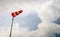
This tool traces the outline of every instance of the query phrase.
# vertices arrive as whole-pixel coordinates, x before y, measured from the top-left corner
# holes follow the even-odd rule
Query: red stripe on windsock
[[[21,13],[24,12],[22,11],[24,10],[21,10],[17,12]]]
[[[19,15],[19,13],[17,12],[14,13],[17,15]]]
[[[14,17],[16,17],[15,13],[13,12],[11,15]]]

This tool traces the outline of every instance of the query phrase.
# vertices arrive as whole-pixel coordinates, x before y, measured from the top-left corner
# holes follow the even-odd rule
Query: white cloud
[[[39,8],[35,9],[37,10],[38,13],[37,13],[40,18],[41,18],[42,21],[43,22],[38,25],[38,30],[32,31],[30,32],[28,28],[22,28],[24,29],[20,28],[20,30],[18,24],[14,24],[13,31],[13,32],[12,36],[15,37],[21,37],[19,36],[24,37],[33,37],[31,36],[38,37],[55,37],[55,35],[53,35],[57,32],[58,34],[60,31],[60,25],[55,24],[50,21],[52,21],[60,17],[58,10],[57,11],[56,13],[54,10],[53,8],[52,10],[52,6],[57,7],[54,5],[54,1],[56,0],[52,0],[45,2],[41,4],[40,3],[40,7],[39,5],[35,6]],[[6,30],[2,29],[0,32],[0,36],[3,37],[8,37],[9,33],[9,29],[11,28],[9,28]],[[30,6],[32,5],[27,6],[29,5],[22,5],[23,7],[21,8],[24,8],[24,11],[26,7],[28,11],[31,10],[32,8],[32,10],[36,8],[34,8],[35,5]],[[19,5],[18,3],[18,5],[17,4],[13,5],[14,8],[18,7],[17,8],[16,10],[20,8]],[[11,9],[14,10],[16,9]],[[56,14],[57,12],[57,16]],[[59,6],[58,5],[58,7],[59,7]],[[25,14],[25,13],[24,12],[24,14]],[[29,9],[29,10],[28,10],[28,9]]]
[[[55,34],[56,33],[60,33],[60,25],[58,25],[51,22],[53,21],[60,17],[60,12],[58,12],[58,11],[60,7],[55,5],[55,3],[53,3],[57,0],[50,0],[52,1],[48,1],[44,3],[41,5],[40,4],[40,8],[39,6],[37,10],[38,13],[37,13],[40,18],[41,18],[42,22],[43,23],[38,25],[38,26],[40,29],[41,32],[41,29],[44,34],[40,33],[43,35],[40,37],[44,36],[42,37],[55,37],[54,33]]]
[[[60,30],[60,28],[59,30],[60,26],[55,24],[49,23],[41,23],[39,26],[38,24],[38,28],[40,29],[33,31],[30,32],[28,28],[19,28],[19,24],[17,23],[15,23],[13,28],[12,37],[21,37],[19,36],[26,37],[30,37],[34,36],[37,37],[55,37],[54,33],[58,32],[59,34]],[[5,31],[4,29],[0,31],[0,36],[3,37],[8,37],[9,36],[9,32],[10,28],[7,28]]]

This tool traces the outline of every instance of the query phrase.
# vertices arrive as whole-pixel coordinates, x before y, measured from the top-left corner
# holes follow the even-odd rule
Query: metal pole
[[[12,31],[13,25],[14,17],[12,17],[12,21],[11,26],[9,37],[13,36],[12,35]]]

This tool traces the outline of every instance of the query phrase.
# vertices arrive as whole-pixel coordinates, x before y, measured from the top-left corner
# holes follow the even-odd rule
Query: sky
[[[19,10],[23,10],[23,13],[14,18],[14,22],[13,26],[12,37],[60,37],[60,0],[0,0],[0,37],[9,37],[9,33],[11,24],[12,19],[11,21],[12,18],[11,13]]]

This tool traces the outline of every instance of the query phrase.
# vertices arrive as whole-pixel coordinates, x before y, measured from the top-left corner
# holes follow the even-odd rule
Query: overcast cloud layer
[[[10,29],[10,25],[9,25],[11,20],[11,16],[10,15],[12,11],[15,11],[20,9],[23,9],[23,13],[19,16],[17,18],[14,19],[18,19],[18,20],[15,21],[14,23],[14,27],[13,27],[13,34],[12,34],[12,37],[56,37],[55,33],[60,33],[60,24],[59,25],[60,21],[57,20],[60,20],[60,0],[36,0],[34,1],[34,0],[26,0],[24,1],[24,0],[16,0],[15,1],[14,0],[12,1],[12,0],[10,0],[8,1],[8,0],[5,1],[2,1],[2,0],[0,2],[1,7],[0,7],[0,12],[2,13],[0,15],[1,18],[0,18],[0,21],[1,23],[0,24],[4,23],[3,26],[1,25],[3,27],[0,27],[0,35],[1,37],[8,37],[9,36],[9,29]],[[29,15],[32,15],[34,17],[35,16],[37,19],[39,19],[40,21],[37,21],[38,22],[38,24],[36,25],[39,28],[35,30],[29,31],[30,28],[29,27],[25,27],[25,28],[20,28],[20,23],[19,23],[20,21],[18,21],[18,20],[21,20],[22,21],[22,19],[24,19],[24,17],[27,19],[29,17],[31,17]],[[3,22],[7,20],[8,22],[7,25],[4,25],[4,24],[6,24],[6,22]],[[3,19],[6,18],[6,15],[8,18],[7,19]],[[9,21],[7,19],[10,19]],[[36,11],[35,13],[34,11]],[[7,16],[7,14],[9,15]],[[17,23],[16,21],[18,21]],[[4,21],[1,20],[4,20]],[[35,15],[37,15],[35,16]],[[19,19],[19,18],[21,18]],[[37,13],[37,14],[36,13]],[[28,16],[28,17],[27,17]],[[37,16],[37,17],[36,16]],[[27,17],[27,18],[26,18]],[[40,18],[40,19],[39,18]],[[32,20],[32,19],[31,19]],[[40,21],[41,21],[41,22]],[[40,22],[40,23],[39,23]],[[25,23],[26,24],[26,23]],[[7,26],[8,25],[8,26]],[[32,25],[31,25],[32,26]],[[34,25],[33,26],[34,26]]]

